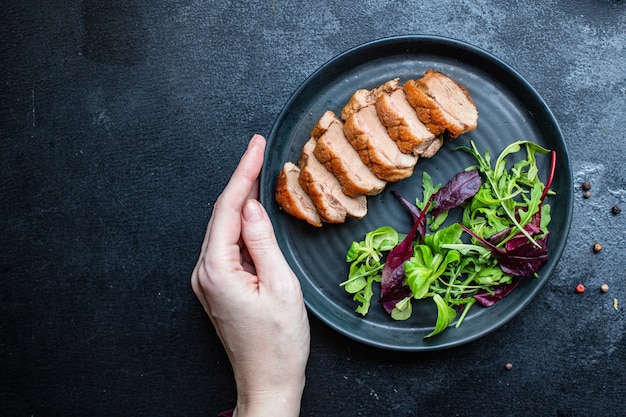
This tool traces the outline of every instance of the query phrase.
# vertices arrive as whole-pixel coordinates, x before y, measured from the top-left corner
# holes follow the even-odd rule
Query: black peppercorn
[[[590,191],[591,189],[591,183],[588,181],[584,181],[582,184],[582,190],[585,191]]]
[[[619,214],[621,211],[621,210],[620,206],[616,205],[614,205],[611,210],[612,214],[615,215]]]

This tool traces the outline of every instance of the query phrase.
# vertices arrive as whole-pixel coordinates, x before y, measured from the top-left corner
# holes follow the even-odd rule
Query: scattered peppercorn
[[[602,284],[600,288],[601,292],[605,293],[608,292],[609,288],[608,284],[604,283],[606,284]]]
[[[619,214],[621,211],[621,210],[620,206],[616,205],[614,205],[611,210],[612,214],[615,215]]]
[[[586,191],[583,193],[583,197],[586,199],[587,199],[591,197],[591,193],[590,191]]]
[[[596,243],[595,245],[594,243],[593,250],[595,253],[599,253],[602,249],[602,245],[600,243]]]
[[[583,191],[587,191],[591,190],[591,183],[588,181],[584,181],[582,184],[582,189]]]
[[[583,293],[585,290],[585,288],[583,284],[578,284],[576,287],[576,291],[579,293]]]
[[[513,368],[513,364],[511,363],[506,363],[505,365],[505,369],[507,370],[511,370]]]

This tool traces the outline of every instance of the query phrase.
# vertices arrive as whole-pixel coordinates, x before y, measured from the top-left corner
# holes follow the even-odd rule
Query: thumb
[[[273,227],[268,215],[262,205],[256,199],[248,199],[244,205],[242,212],[242,228],[241,232],[243,241],[254,265],[258,276],[262,282],[263,276],[275,279],[291,271],[280,249],[276,240]]]

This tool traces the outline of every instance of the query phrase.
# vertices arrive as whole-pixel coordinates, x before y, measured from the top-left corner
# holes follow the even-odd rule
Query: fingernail
[[[246,221],[253,222],[259,221],[263,218],[263,214],[262,209],[259,202],[253,199],[248,199],[243,208],[243,216]]]
[[[254,134],[251,138],[249,144],[249,146],[251,146],[256,143],[260,142],[264,140],[264,138],[262,135],[258,134]]]

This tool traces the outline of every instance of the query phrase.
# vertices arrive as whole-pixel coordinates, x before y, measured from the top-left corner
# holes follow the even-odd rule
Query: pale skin
[[[310,348],[310,330],[299,282],[284,258],[276,240],[272,224],[267,213],[258,200],[259,180],[266,142],[262,136],[254,135],[227,185],[215,203],[198,260],[191,277],[192,288],[212,322],[231,362],[237,387],[237,404],[233,415],[238,417],[253,416],[298,416],[305,382],[305,370]]]

